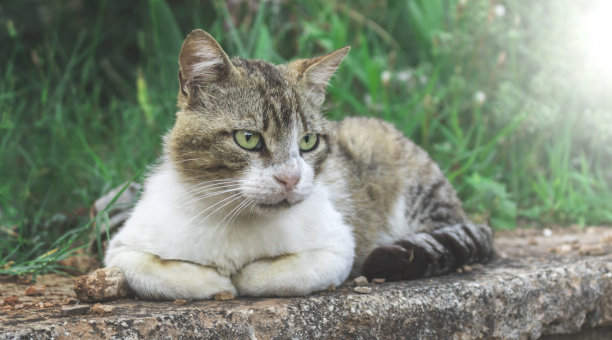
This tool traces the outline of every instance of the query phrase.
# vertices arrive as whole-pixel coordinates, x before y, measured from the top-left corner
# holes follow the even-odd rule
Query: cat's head
[[[262,213],[276,212],[301,202],[310,195],[317,177],[322,171],[330,151],[331,125],[320,113],[327,84],[350,49],[345,47],[320,57],[298,60],[288,64],[278,66],[259,60],[230,59],[213,37],[201,30],[194,30],[184,41],[179,58],[179,91],[177,120],[166,142],[166,153],[184,180],[193,187],[192,198],[218,202],[219,209],[224,211],[223,206]]]

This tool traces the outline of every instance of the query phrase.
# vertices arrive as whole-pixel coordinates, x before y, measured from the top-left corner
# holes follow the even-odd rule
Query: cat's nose
[[[293,190],[299,181],[301,176],[297,175],[281,174],[276,174],[278,175],[274,175],[274,179],[283,185],[287,191],[289,191]]]

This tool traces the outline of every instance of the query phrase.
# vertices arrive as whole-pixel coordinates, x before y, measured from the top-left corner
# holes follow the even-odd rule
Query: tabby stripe
[[[292,120],[292,109],[290,101],[289,102],[285,96],[281,96],[279,99],[280,103],[280,107],[281,119],[283,123],[282,127],[288,127]]]
[[[440,188],[445,184],[445,180],[439,180],[433,184],[429,187],[427,191],[422,198],[420,206],[418,210],[422,211],[420,212],[425,212],[426,210],[432,202],[432,201]]]

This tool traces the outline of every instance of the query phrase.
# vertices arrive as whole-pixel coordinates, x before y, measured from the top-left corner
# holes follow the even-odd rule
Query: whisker
[[[222,205],[213,211],[203,218],[198,221],[198,225],[204,221],[209,217],[224,207],[233,202],[241,197],[240,193],[231,196],[223,200],[218,202],[214,205],[205,210],[207,210],[217,205],[218,204],[223,202],[231,198],[232,198],[230,201]],[[216,232],[216,227],[212,230]]]
[[[185,195],[203,188],[212,186],[225,184],[236,183],[236,181],[232,180],[223,180],[223,182],[219,181],[214,181],[215,183],[212,183],[213,181],[209,182],[204,182],[190,186],[190,190],[187,191],[182,194]]]
[[[221,190],[223,191],[218,191],[202,195],[203,196],[196,196],[192,201],[192,202],[196,202],[204,200],[211,197],[217,196],[228,193],[235,192],[239,192],[242,190],[239,188],[230,188],[232,189]]]
[[[214,229],[216,230],[219,226],[225,219],[229,217],[229,218],[225,224],[222,231],[226,231],[225,230],[231,222],[234,217],[236,217],[240,210],[241,211],[249,202],[250,201],[246,199],[234,208],[216,225]]]
[[[213,195],[213,196],[218,193],[224,193],[228,191],[226,190],[219,191],[217,190],[230,188],[233,189],[238,189],[240,186],[240,184],[224,184],[222,185],[218,185],[210,187],[202,188],[194,192],[188,193],[189,194],[184,194],[182,198],[177,199],[176,202],[178,204],[187,200],[195,198],[198,200],[202,199],[201,193],[207,193]],[[217,191],[208,192],[212,190],[216,190]],[[206,197],[206,194],[202,195]]]
[[[177,199],[178,202],[186,197],[190,197],[194,195],[203,191],[221,188],[221,186],[228,185],[237,185],[247,182],[241,179],[235,179],[232,178],[228,179],[221,179],[208,181],[197,184],[192,186],[191,190],[181,194]]]
[[[245,204],[229,219],[224,228],[224,230],[229,226],[227,225],[231,225],[237,216],[243,212],[246,208],[250,206],[252,207],[254,204],[253,200],[247,199],[243,202],[246,202],[246,204]]]
[[[240,193],[236,193],[210,206],[209,206],[201,211],[193,217],[186,223],[182,226],[188,225],[194,220],[207,211],[222,203],[227,200],[235,197],[239,197],[241,195]],[[211,215],[209,214],[203,219],[198,222],[198,224],[200,223],[209,216]]]

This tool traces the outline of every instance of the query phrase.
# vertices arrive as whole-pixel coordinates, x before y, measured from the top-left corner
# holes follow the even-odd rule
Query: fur
[[[454,191],[438,167],[424,151],[407,139],[390,124],[371,118],[348,118],[338,123],[328,121],[320,113],[327,84],[349,50],[345,47],[327,55],[276,66],[260,60],[230,59],[214,39],[205,31],[195,30],[185,40],[179,58],[179,109],[174,127],[164,139],[164,153],[159,166],[148,176],[143,193],[130,218],[111,241],[105,257],[105,265],[121,267],[131,287],[140,297],[152,299],[206,299],[221,291],[250,296],[280,296],[303,295],[341,283],[351,275],[404,279],[443,274],[465,263],[487,260],[492,253],[490,228],[469,223]],[[235,131],[248,131],[260,135],[261,145],[251,150],[241,147],[234,138]],[[318,137],[312,150],[300,150],[300,140],[307,134]]]

